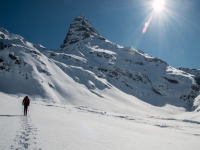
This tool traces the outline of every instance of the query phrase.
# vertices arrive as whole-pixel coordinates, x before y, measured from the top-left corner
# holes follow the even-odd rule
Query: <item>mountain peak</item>
[[[80,16],[76,17],[70,26],[70,27],[67,34],[65,39],[63,45],[60,46],[63,47],[68,45],[73,44],[79,41],[79,40],[83,40],[90,37],[95,35],[99,35],[99,33],[93,28],[89,22],[83,15],[78,15]]]

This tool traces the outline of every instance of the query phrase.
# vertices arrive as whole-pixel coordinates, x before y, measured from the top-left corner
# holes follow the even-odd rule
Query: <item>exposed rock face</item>
[[[193,79],[194,79],[193,83],[191,87],[191,91],[187,94],[183,94],[180,98],[184,100],[189,100],[194,101],[195,98],[199,95],[200,89],[200,70],[196,69],[183,68],[179,68],[179,70],[181,70],[185,72],[187,75],[187,73],[192,75]]]
[[[70,28],[64,41],[63,45],[60,46],[63,47],[68,45],[76,43],[81,40],[85,40],[83,39],[88,38],[93,35],[98,35],[98,33],[90,24],[87,19],[83,16],[79,16],[75,18],[73,22],[70,26]]]

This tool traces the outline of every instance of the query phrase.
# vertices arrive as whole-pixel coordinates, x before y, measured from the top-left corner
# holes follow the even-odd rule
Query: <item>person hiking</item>
[[[25,96],[25,98],[23,100],[22,105],[24,105],[24,116],[27,116],[27,110],[30,103],[30,101],[28,97],[29,96]]]

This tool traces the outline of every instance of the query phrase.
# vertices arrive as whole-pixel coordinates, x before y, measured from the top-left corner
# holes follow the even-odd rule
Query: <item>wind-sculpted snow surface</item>
[[[33,44],[27,41],[21,36],[12,34],[3,28],[0,28],[0,91],[11,94],[27,94],[36,99],[41,98],[45,101],[71,104],[99,108],[104,108],[110,110],[118,110],[117,107],[121,105],[131,111],[140,101],[148,106],[152,105],[155,106],[163,107],[169,104],[174,106],[183,107],[190,110],[199,107],[197,102],[193,108],[193,100],[197,101],[200,88],[199,77],[188,71],[183,69],[177,69],[170,66],[165,62],[157,58],[152,57],[144,52],[128,47],[123,47],[109,41],[98,33],[84,16],[78,16],[72,23],[61,47],[56,51],[49,50],[40,45]]]

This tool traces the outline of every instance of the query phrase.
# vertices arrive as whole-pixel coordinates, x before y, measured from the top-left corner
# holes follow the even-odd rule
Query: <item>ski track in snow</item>
[[[96,109],[83,106],[75,106],[74,108],[78,109],[81,112],[87,112],[95,114],[104,115],[117,118],[124,119],[132,121],[135,121],[139,123],[145,123],[147,122],[142,122],[142,120],[147,120],[145,119],[143,119],[135,117],[128,115],[114,115],[114,113],[110,113],[105,111]],[[153,116],[147,116],[147,119],[149,119],[153,118],[154,119],[168,121],[172,121],[183,122],[187,123],[200,125],[200,122],[196,121],[183,119],[183,120],[172,118],[165,118]],[[58,106],[51,104],[41,104],[41,105],[53,107],[65,108],[66,110],[66,107],[64,106]],[[163,127],[167,127],[169,126],[161,125],[155,125],[158,126]]]
[[[10,146],[12,147],[9,149],[14,150],[27,150],[25,149],[32,150],[41,150],[41,148],[38,148],[36,140],[37,136],[37,132],[38,130],[34,125],[31,120],[30,116],[24,117],[26,116],[21,116],[20,119],[20,124],[21,126],[17,133],[16,137],[14,139],[14,144]]]
[[[78,106],[80,107],[74,107],[77,109],[82,112],[90,113],[107,116],[108,117],[113,117],[117,119],[120,119],[129,121],[133,121],[137,123],[144,124],[146,124],[156,126],[162,128],[167,128],[175,130],[178,130],[183,132],[186,134],[188,134],[196,136],[200,136],[200,134],[196,133],[189,133],[188,127],[189,128],[195,128],[194,125],[196,125],[196,128],[199,128],[200,122],[196,121],[188,120],[183,120],[172,118],[165,118],[153,116],[147,116],[146,118],[142,118],[134,117],[130,115],[119,114],[115,114],[99,110],[86,107],[82,106]],[[184,126],[183,124],[184,122]]]
[[[188,134],[196,136],[200,136],[200,134],[196,133],[189,133],[188,128],[199,128],[200,122],[196,121],[188,120],[182,119],[184,120],[173,118],[164,118],[157,116],[147,116],[143,118],[135,117],[130,115],[120,114],[108,112],[101,110],[96,109],[83,106],[76,106],[74,108],[83,113],[91,113],[95,115],[101,115],[114,118],[119,119],[130,121],[134,121],[134,122],[142,124],[146,124],[159,127],[162,128],[167,128],[184,132],[186,134]],[[46,105],[44,104],[41,105],[47,106],[64,108],[66,109],[68,108],[63,106],[59,106],[48,104]],[[193,126],[195,125],[196,127]]]

